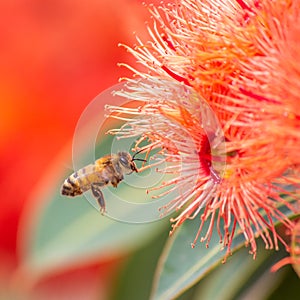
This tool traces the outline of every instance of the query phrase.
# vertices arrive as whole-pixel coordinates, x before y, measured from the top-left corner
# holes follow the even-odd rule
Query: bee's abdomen
[[[77,172],[75,172],[75,173],[69,176],[64,182],[62,186],[61,193],[63,195],[70,196],[74,197],[73,196],[81,195],[85,190],[82,189],[81,184],[82,186],[81,181],[78,177]]]

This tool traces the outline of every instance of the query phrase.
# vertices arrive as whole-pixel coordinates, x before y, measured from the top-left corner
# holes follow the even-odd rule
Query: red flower
[[[165,207],[167,212],[172,209],[181,209],[179,216],[171,220],[175,229],[186,220],[196,217],[202,208],[200,227],[194,243],[201,236],[204,222],[209,222],[209,229],[200,240],[209,242],[215,221],[221,239],[229,254],[233,236],[238,230],[243,232],[246,242],[250,244],[252,254],[256,254],[256,237],[261,236],[268,248],[278,248],[278,240],[282,240],[275,229],[274,221],[278,220],[291,229],[293,224],[277,208],[282,205],[294,212],[300,211],[290,202],[299,201],[299,172],[300,118],[299,112],[300,76],[299,51],[300,47],[299,30],[293,27],[300,22],[299,1],[211,1],[183,0],[177,5],[167,5],[161,8],[150,7],[154,20],[153,27],[148,29],[152,40],[144,43],[140,40],[135,48],[126,47],[149,72],[144,73],[130,67],[139,78],[129,80],[129,89],[118,93],[130,99],[141,101],[141,106],[134,111],[110,107],[111,111],[126,112],[128,123],[116,133],[125,136],[142,136],[141,140],[149,139],[150,143],[145,149],[161,149],[166,161],[173,163],[164,171],[176,173],[177,177],[161,186],[178,190],[178,196]],[[206,109],[208,102],[215,115]],[[217,126],[217,119],[225,139]]]

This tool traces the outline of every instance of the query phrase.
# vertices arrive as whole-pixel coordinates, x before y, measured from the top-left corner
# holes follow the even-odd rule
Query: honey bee
[[[124,174],[130,174],[138,171],[137,167],[134,161],[147,161],[143,159],[135,158],[135,156],[143,150],[140,150],[132,156],[127,152],[119,152],[116,154],[107,155],[95,161],[95,163],[82,168],[70,175],[64,182],[60,194],[72,197],[79,195],[91,189],[93,195],[96,199],[100,207],[100,212],[104,215],[105,209],[105,201],[101,189],[106,186],[111,185],[116,188],[120,182],[124,179]]]

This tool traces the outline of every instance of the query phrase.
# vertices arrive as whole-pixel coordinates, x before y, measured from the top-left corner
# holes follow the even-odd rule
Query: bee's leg
[[[123,180],[123,178],[124,178],[122,174],[117,175],[119,176],[114,176],[111,180],[111,182],[112,186],[116,188],[119,182]]]
[[[103,194],[101,190],[101,186],[102,188],[103,184],[96,183],[92,183],[91,186],[91,190],[93,195],[97,200],[98,203],[100,207],[100,211],[102,215],[105,213],[105,202]]]

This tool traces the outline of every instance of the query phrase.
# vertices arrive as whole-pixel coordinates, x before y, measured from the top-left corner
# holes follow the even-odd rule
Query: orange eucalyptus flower
[[[239,231],[243,233],[246,243],[250,245],[254,258],[257,250],[255,239],[258,235],[263,239],[267,248],[278,248],[278,240],[284,242],[275,229],[274,222],[279,221],[292,229],[292,223],[278,208],[283,205],[294,213],[300,212],[295,204],[299,199],[300,140],[300,62],[300,29],[294,26],[300,22],[300,1],[294,0],[260,1],[182,0],[177,3],[150,7],[153,19],[153,26],[148,28],[151,40],[145,43],[137,38],[138,44],[133,48],[125,46],[149,72],[139,71],[128,66],[134,73],[135,79],[128,79],[128,90],[118,92],[123,96],[142,103],[137,109],[109,108],[112,112],[122,113],[127,125],[113,132],[125,137],[142,136],[136,145],[137,149],[141,141],[146,139],[150,141],[144,150],[160,149],[166,161],[174,163],[165,170],[179,175],[161,186],[174,190],[178,186],[178,196],[164,207],[166,213],[175,208],[182,211],[173,220],[173,230],[188,219],[195,218],[203,207],[200,217],[201,224],[194,243],[199,239],[209,243],[215,222],[222,242],[229,254],[234,234]],[[203,235],[202,229],[205,222],[209,223],[208,231]],[[205,108],[208,103],[215,117]],[[223,132],[218,130],[217,119]]]

